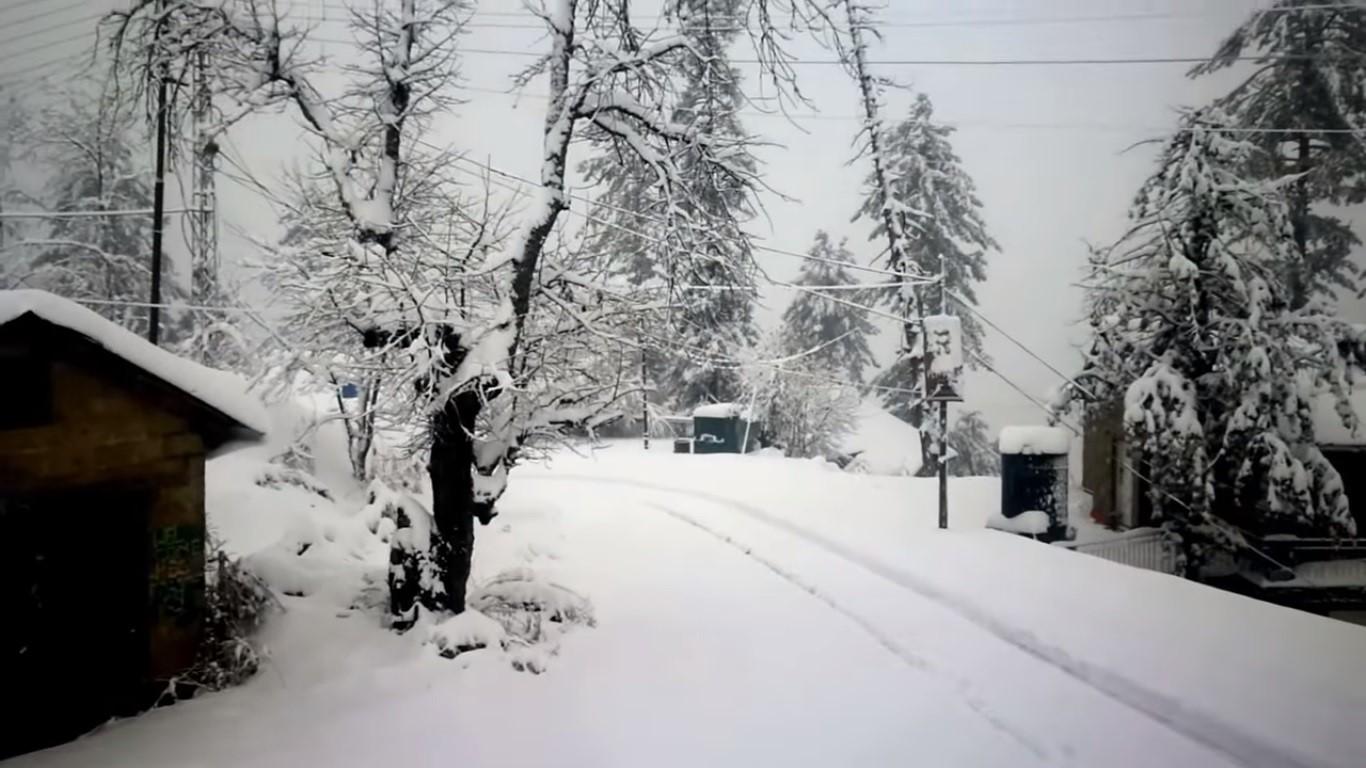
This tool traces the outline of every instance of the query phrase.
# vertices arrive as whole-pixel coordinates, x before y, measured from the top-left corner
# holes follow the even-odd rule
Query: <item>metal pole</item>
[[[648,450],[650,446],[650,431],[649,408],[647,377],[646,353],[642,343],[640,361],[641,361],[642,401],[642,433],[644,449]]]
[[[939,484],[939,529],[948,529],[947,481],[947,412],[948,404],[946,400],[941,400],[939,404],[939,428],[937,453]],[[947,290],[947,273],[945,256],[941,253],[939,257],[940,264],[941,304],[941,314],[948,315]]]
[[[167,126],[166,102],[167,87],[164,69],[159,66],[155,76],[157,80],[155,158],[155,173],[153,207],[152,252],[152,268],[148,323],[148,340],[154,345],[159,343],[163,230],[165,181],[165,146]],[[158,0],[157,7],[158,15],[164,10],[164,0]]]
[[[940,401],[939,408],[938,466],[939,486],[939,517],[938,521],[940,529],[948,529],[947,462],[945,458],[947,450],[947,401]]]

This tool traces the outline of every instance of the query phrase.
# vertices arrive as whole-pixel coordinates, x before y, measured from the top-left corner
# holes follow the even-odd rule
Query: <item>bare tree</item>
[[[571,145],[579,134],[610,143],[652,172],[672,211],[681,205],[683,157],[750,191],[757,185],[751,170],[735,161],[746,138],[717,139],[695,123],[673,118],[680,93],[673,73],[704,55],[685,34],[636,27],[626,0],[560,0],[530,9],[546,26],[550,50],[517,78],[520,85],[545,76],[551,92],[542,135],[538,186],[522,214],[524,223],[504,248],[467,261],[450,252],[436,262],[410,256],[425,235],[421,222],[407,219],[402,201],[412,175],[427,165],[411,161],[415,134],[423,121],[448,103],[442,91],[453,76],[463,6],[447,0],[400,0],[398,11],[379,11],[366,18],[365,52],[371,61],[359,86],[328,98],[312,84],[317,65],[303,54],[304,32],[290,30],[272,5],[246,0],[210,3],[181,0],[143,0],[128,13],[117,39],[148,53],[150,72],[201,44],[215,46],[217,91],[239,107],[224,119],[275,104],[291,104],[320,143],[335,206],[352,233],[333,270],[341,283],[358,279],[346,260],[367,266],[359,275],[381,275],[373,289],[343,301],[362,346],[400,359],[416,405],[425,416],[432,498],[431,525],[409,518],[390,573],[391,607],[399,627],[412,622],[417,604],[454,612],[463,610],[476,520],[489,521],[513,465],[538,443],[568,425],[592,425],[615,414],[615,407],[637,384],[602,348],[620,350],[633,343],[622,332],[629,318],[643,309],[639,293],[620,290],[554,236],[570,203],[565,180]],[[773,82],[788,82],[770,6],[759,2],[760,32],[754,38]],[[682,238],[683,221],[666,221],[664,238]]]

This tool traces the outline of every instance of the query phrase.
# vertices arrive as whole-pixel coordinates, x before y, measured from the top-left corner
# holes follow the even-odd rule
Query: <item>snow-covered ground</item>
[[[283,591],[286,609],[265,631],[271,660],[248,685],[110,725],[75,743],[15,760],[14,766],[583,765],[1366,766],[1366,631],[982,528],[997,503],[995,479],[958,479],[950,486],[952,531],[936,531],[933,481],[845,473],[824,462],[756,456],[696,456],[644,451],[623,441],[584,457],[565,452],[548,465],[517,469],[493,525],[480,530],[474,573],[478,584],[516,568],[581,594],[592,602],[596,625],[569,628],[539,647],[479,650],[446,661],[424,643],[423,627],[400,637],[379,628],[378,588],[386,552],[358,498],[332,500],[288,482],[258,485],[263,448],[217,458],[209,469],[210,515],[220,535]]]

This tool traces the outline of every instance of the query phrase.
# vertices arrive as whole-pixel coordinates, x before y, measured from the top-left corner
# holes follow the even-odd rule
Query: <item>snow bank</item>
[[[349,500],[302,470],[287,469],[269,461],[270,448],[256,445],[213,458],[205,465],[206,515],[212,533],[231,555],[244,558],[249,568],[281,595],[317,596],[333,607],[345,608],[383,568],[388,556],[387,531]]]
[[[750,419],[751,415],[747,407],[734,403],[714,403],[697,407],[692,413],[693,417],[712,418],[737,418]]]
[[[1061,428],[1041,426],[1010,426],[1001,430],[999,441],[999,449],[1002,454],[1023,454],[1027,455],[1042,454],[1069,454],[1071,439],[1069,431]]]
[[[1047,513],[1039,510],[1028,510],[1012,518],[1003,517],[999,512],[995,512],[990,515],[987,522],[987,528],[1013,533],[1029,535],[1039,535],[1047,532],[1050,524],[1050,519]]]
[[[0,290],[0,326],[27,314],[33,314],[53,324],[80,333],[111,352],[244,425],[262,434],[268,432],[270,421],[259,399],[247,392],[247,382],[235,374],[211,369],[175,355],[154,345],[75,302],[38,290]]]
[[[920,436],[918,430],[885,411],[875,398],[869,398],[862,403],[858,411],[856,428],[841,441],[839,451],[850,455],[857,454],[849,466],[850,471],[876,475],[913,475],[920,470],[922,462]]]

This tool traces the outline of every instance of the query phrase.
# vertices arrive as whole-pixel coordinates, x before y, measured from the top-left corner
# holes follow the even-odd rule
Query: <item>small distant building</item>
[[[68,740],[110,718],[144,709],[195,657],[203,619],[205,534],[204,463],[207,455],[230,441],[259,438],[265,429],[262,410],[237,377],[201,367],[154,346],[72,302],[38,291],[0,291],[0,611],[0,701],[6,714],[0,733],[0,759]]]
[[[713,453],[746,453],[758,447],[759,442],[760,426],[746,408],[734,403],[715,403],[696,408],[693,412],[693,425],[692,452],[700,454]]]

